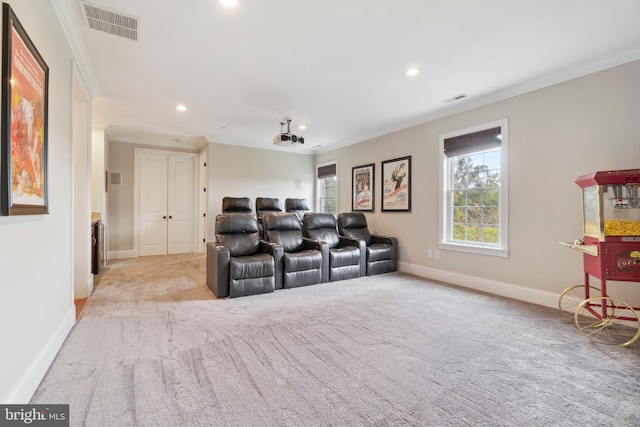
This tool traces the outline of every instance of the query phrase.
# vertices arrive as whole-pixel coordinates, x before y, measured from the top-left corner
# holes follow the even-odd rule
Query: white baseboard
[[[18,383],[5,399],[1,399],[2,403],[13,404],[28,404],[40,383],[45,375],[75,323],[76,314],[74,304],[61,321],[57,328],[52,332],[51,337],[44,345],[29,367],[28,366]]]
[[[125,250],[123,251],[109,251],[108,254],[108,259],[126,259],[133,258],[137,257],[134,252],[133,250]]]
[[[452,284],[505,297],[549,307],[554,308],[558,308],[558,299],[559,295],[554,293],[537,289],[476,277],[448,271],[440,270],[428,267],[414,265],[409,263],[399,262],[399,271],[422,277]]]

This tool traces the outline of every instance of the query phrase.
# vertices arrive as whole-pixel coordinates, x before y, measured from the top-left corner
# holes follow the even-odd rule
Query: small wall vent
[[[95,6],[81,1],[87,23],[90,28],[128,39],[138,41],[138,18],[126,15],[113,11]]]
[[[111,185],[122,185],[122,177],[121,172],[111,172],[111,177],[110,181]]]

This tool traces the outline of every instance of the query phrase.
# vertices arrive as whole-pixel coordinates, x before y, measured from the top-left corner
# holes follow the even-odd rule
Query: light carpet
[[[32,403],[69,403],[72,426],[583,426],[640,426],[640,344],[624,348],[589,343],[574,326],[563,321],[556,310],[433,282],[401,272],[311,286],[248,297],[217,300],[205,285],[205,258],[201,254],[114,260],[103,272],[78,321],[32,399]]]

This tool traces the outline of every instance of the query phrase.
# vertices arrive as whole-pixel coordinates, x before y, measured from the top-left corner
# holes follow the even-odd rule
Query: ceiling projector
[[[287,131],[284,133],[283,128],[286,122],[280,122],[281,126],[281,133],[275,136],[273,140],[273,144],[279,146],[288,146],[298,144],[304,144],[304,138],[300,136],[297,136],[291,133],[290,129],[290,125],[291,119],[286,119]]]

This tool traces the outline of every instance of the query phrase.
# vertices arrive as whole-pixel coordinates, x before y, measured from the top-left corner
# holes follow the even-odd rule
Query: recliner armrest
[[[229,297],[230,252],[227,248],[214,242],[209,242],[207,245],[206,280],[207,285],[212,291],[217,298]]]
[[[366,276],[366,244],[364,240],[360,240],[355,238],[340,235],[339,238],[339,246],[355,246],[359,248],[360,254],[360,260],[359,264],[360,268],[360,276],[362,277]]]
[[[305,249],[313,249],[321,251],[322,261],[322,265],[321,269],[322,277],[321,283],[325,283],[329,281],[329,248],[328,244],[324,241],[320,240],[316,240],[305,237],[304,236],[303,241]]]
[[[394,249],[393,266],[393,270],[397,272],[398,260],[398,241],[396,237],[385,236],[379,235],[372,235],[372,243],[377,243],[390,244]]]
[[[272,255],[274,259],[275,277],[275,289],[282,289],[284,286],[283,258],[284,252],[282,245],[276,243],[270,242],[264,240],[260,240],[260,251]]]
[[[338,246],[342,247],[347,246],[352,246],[359,247],[359,240],[354,238],[343,236],[339,236],[339,241]]]

